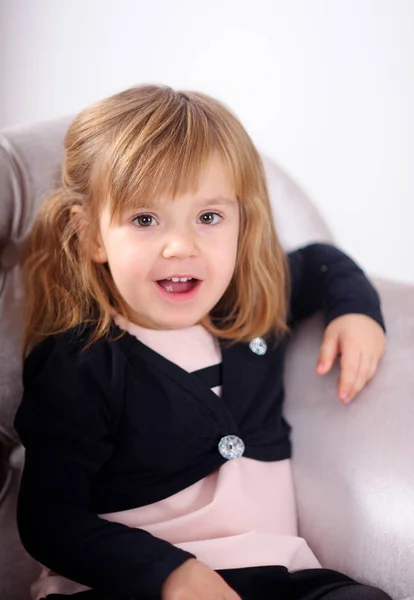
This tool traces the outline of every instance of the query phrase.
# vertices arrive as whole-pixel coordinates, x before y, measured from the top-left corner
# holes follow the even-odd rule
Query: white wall
[[[4,0],[0,10],[0,128],[75,112],[94,101],[136,83],[155,82],[207,92],[223,100],[240,116],[260,150],[270,155],[289,171],[314,200],[332,228],[339,245],[355,257],[370,274],[414,282],[414,88],[414,0],[186,0]]]

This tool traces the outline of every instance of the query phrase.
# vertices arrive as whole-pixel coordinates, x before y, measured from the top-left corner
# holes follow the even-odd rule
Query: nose
[[[195,238],[196,233],[189,228],[181,226],[180,228],[176,228],[168,232],[164,241],[162,254],[164,258],[190,258],[198,254]]]

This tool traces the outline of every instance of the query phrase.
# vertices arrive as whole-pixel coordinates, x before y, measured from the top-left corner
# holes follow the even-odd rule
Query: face
[[[213,157],[202,175],[196,193],[184,195],[173,200],[167,197],[158,199],[156,205],[123,215],[120,222],[110,222],[109,208],[105,209],[100,219],[100,235],[94,257],[96,261],[108,263],[114,281],[128,308],[130,319],[141,326],[154,329],[176,329],[188,327],[197,323],[210,312],[223,295],[231,280],[235,268],[239,227],[239,206],[227,169],[218,157]],[[175,282],[172,278],[189,278],[193,280]]]

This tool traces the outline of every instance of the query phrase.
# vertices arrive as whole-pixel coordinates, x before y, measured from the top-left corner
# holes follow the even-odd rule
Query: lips
[[[181,281],[173,281],[169,279],[164,279],[157,281],[160,286],[168,292],[177,293],[185,293],[193,290],[197,284],[198,280],[194,278],[183,282]]]

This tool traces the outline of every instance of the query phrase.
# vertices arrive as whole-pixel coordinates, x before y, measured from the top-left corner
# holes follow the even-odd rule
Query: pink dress
[[[284,565],[291,571],[322,567],[302,537],[298,537],[293,483],[290,460],[263,462],[241,456],[227,461],[219,469],[187,488],[167,498],[149,505],[99,516],[104,519],[143,529],[193,554],[212,569],[227,569],[271,565]],[[199,324],[182,330],[149,330],[127,322],[117,316],[116,323],[157,352],[187,371],[192,372],[221,362],[220,348],[215,338]],[[38,580],[32,587],[32,595],[35,600],[45,597],[49,594],[72,594],[90,589],[51,572],[44,567]],[[212,388],[220,401],[221,386]]]

